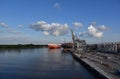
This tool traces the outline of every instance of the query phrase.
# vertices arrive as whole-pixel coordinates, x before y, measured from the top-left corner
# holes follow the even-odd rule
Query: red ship
[[[48,47],[51,49],[61,48],[61,44],[48,44]]]

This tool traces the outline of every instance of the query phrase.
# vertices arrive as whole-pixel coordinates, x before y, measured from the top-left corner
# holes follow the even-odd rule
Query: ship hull
[[[61,44],[48,44],[48,48],[53,49],[61,48]]]

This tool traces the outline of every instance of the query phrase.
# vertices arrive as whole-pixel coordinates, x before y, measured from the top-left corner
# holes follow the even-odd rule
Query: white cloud
[[[102,37],[104,32],[108,30],[110,30],[110,28],[109,28],[104,25],[98,26],[100,27],[95,27],[96,22],[92,22],[90,26],[89,26],[87,31],[83,32],[79,32],[80,37],[81,36],[85,36],[86,35],[91,37],[100,38]]]
[[[18,24],[18,28],[23,28],[23,25],[20,24],[19,26]]]
[[[7,31],[11,33],[21,33],[19,32],[18,31],[11,28],[8,28]]]
[[[10,27],[5,23],[1,22],[0,25],[2,27],[6,29],[3,31],[2,29],[1,32],[6,32],[13,33],[20,33],[18,31],[13,29]]]
[[[106,31],[111,29],[105,26],[106,25],[102,25],[97,28],[97,29],[101,31]]]
[[[43,34],[46,35],[50,35],[48,31],[43,31]]]
[[[75,22],[72,24],[76,27],[83,27],[83,24],[79,22]]]
[[[92,26],[94,25],[90,25],[88,28],[88,35],[92,37],[101,38],[103,34],[103,32],[97,30],[99,29],[96,28]]]
[[[8,28],[8,25],[6,23],[2,22],[0,24],[1,27]]]
[[[86,35],[88,33],[85,31],[83,32],[79,32],[79,35],[82,36]]]
[[[60,4],[56,2],[56,3],[53,4],[53,7],[58,8],[60,8]]]
[[[88,36],[97,38],[101,38],[103,36],[103,32],[101,31],[100,31],[92,25],[91,24],[88,28],[88,30],[83,32],[79,32],[79,36]]]
[[[54,35],[55,36],[64,35],[68,33],[69,27],[67,24],[53,23],[49,24],[44,21],[39,21],[30,25],[30,28],[34,29],[34,30],[43,32],[43,34],[48,35]]]

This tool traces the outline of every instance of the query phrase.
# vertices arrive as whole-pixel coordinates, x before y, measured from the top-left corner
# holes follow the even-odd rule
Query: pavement
[[[109,53],[97,52],[84,52],[71,50],[74,54],[75,55],[81,59],[81,60],[89,65],[100,73],[107,77],[109,79],[120,79],[120,54]]]

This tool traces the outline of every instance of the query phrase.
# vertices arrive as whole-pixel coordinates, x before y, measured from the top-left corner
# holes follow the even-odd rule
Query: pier
[[[69,51],[73,57],[74,58],[80,63],[83,65],[96,76],[97,76],[102,79],[120,79],[120,69],[119,71],[120,67],[120,60],[119,62],[120,56],[117,54],[112,54],[104,53],[96,52],[98,53],[94,52],[88,52],[90,53],[86,52],[79,52],[73,49],[69,50]]]
[[[99,44],[86,44],[86,41],[84,40],[82,40],[76,37],[72,30],[71,30],[73,42],[73,44],[72,48],[71,48],[68,50],[66,51],[69,51],[73,57],[74,58],[80,63],[84,65],[88,70],[96,76],[101,79],[120,79],[120,60],[119,62],[120,58],[120,42],[111,42]]]

